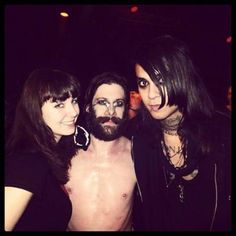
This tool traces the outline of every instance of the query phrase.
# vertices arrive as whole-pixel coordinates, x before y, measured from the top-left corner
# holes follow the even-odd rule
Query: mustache
[[[110,117],[104,116],[106,117],[98,117],[97,120],[98,123],[102,123],[102,124],[107,122],[111,120],[113,123],[118,125],[119,124],[122,122],[122,119],[115,117]]]

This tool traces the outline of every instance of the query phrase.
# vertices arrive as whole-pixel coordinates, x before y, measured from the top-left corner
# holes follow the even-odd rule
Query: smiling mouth
[[[72,122],[65,122],[62,124],[67,125],[74,125],[75,123],[75,121],[70,121]]]

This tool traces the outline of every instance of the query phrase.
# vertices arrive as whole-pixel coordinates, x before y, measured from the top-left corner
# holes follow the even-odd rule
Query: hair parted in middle
[[[89,106],[91,109],[93,98],[98,88],[99,87],[104,84],[109,84],[109,85],[113,84],[117,84],[121,86],[123,88],[125,96],[125,105],[126,103],[125,110],[125,115],[126,117],[128,113],[129,95],[129,91],[128,84],[126,78],[122,76],[115,72],[104,72],[94,77],[91,81],[87,89],[85,96],[84,108],[84,112],[86,112],[86,108]]]

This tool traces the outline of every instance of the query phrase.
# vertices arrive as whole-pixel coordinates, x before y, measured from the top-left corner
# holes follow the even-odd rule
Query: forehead
[[[125,98],[125,95],[124,90],[120,85],[112,83],[113,84],[103,84],[97,88],[96,92],[95,92],[93,100],[100,97],[107,98],[110,100],[123,99]]]
[[[152,80],[151,79],[149,75],[144,69],[141,65],[137,64],[135,66],[135,71],[137,76],[143,78]]]

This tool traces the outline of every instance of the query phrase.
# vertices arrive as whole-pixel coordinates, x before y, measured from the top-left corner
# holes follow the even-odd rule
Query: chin
[[[72,128],[69,130],[65,131],[63,135],[71,135],[75,133],[75,128],[76,127]]]
[[[154,111],[150,112],[151,115],[153,119],[158,120],[162,120],[168,117],[167,116],[167,115],[160,112],[152,112]]]

